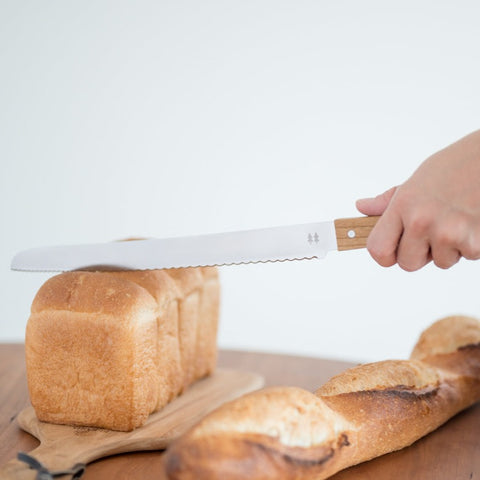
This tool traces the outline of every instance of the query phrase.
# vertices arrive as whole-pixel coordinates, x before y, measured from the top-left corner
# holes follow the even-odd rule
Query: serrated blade
[[[334,221],[324,222],[223,233],[161,239],[150,239],[94,244],[35,248],[18,253],[12,260],[11,266],[12,270],[31,271],[64,271],[84,269],[133,269],[137,270],[205,266],[213,266],[321,258],[325,256],[328,251],[337,249]]]

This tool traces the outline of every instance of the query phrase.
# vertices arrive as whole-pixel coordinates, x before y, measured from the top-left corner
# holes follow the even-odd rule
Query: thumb
[[[357,209],[362,213],[366,215],[382,215],[386,209],[390,202],[397,189],[396,185],[385,192],[372,198],[365,198],[357,200],[356,205]]]

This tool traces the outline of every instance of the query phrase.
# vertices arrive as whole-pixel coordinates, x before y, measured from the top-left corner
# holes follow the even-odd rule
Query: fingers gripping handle
[[[335,228],[338,248],[339,251],[357,249],[366,247],[368,237],[380,217],[378,216],[366,216],[364,217],[338,219],[334,221]]]

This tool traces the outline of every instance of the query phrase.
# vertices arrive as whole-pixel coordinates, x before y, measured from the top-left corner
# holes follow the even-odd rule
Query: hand
[[[376,197],[357,200],[357,207],[360,212],[367,215],[382,215],[368,239],[367,248],[374,259],[381,265],[386,267],[397,264],[406,271],[414,271],[421,268],[432,260],[438,267],[446,269],[458,262],[461,257],[472,259],[480,259],[480,130],[467,136],[425,160],[409,179],[402,185],[395,187]]]

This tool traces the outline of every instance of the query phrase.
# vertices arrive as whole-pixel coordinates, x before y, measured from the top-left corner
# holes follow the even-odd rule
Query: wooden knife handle
[[[368,237],[371,231],[376,224],[380,216],[366,216],[364,217],[337,219],[334,222],[338,248],[339,251],[356,249],[366,247]]]

